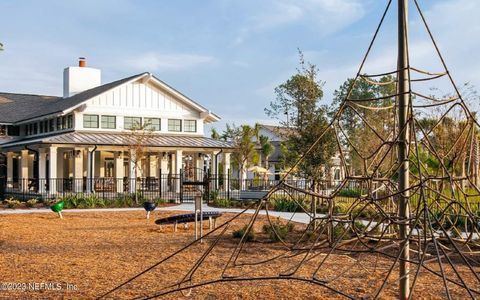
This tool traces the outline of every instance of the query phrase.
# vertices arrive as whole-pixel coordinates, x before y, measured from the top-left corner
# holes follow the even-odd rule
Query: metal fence
[[[46,200],[63,198],[72,196],[83,197],[95,196],[106,201],[116,201],[128,198],[138,197],[142,199],[175,203],[193,203],[196,195],[201,194],[204,200],[209,201],[216,199],[227,199],[232,200],[245,199],[242,195],[268,191],[279,183],[279,180],[269,180],[261,178],[239,180],[228,175],[196,174],[181,173],[177,174],[163,174],[159,177],[135,178],[90,178],[44,179],[18,179],[10,181],[0,176],[0,200],[11,196],[25,201],[32,198]],[[291,180],[284,180],[288,185],[297,189],[275,191],[274,197],[287,197],[287,193],[299,199],[310,201],[302,190],[312,190],[313,185],[317,187],[316,191],[327,196],[336,189],[340,183],[331,181]],[[336,203],[352,204],[365,190],[367,182],[355,181],[349,181],[335,198]],[[480,196],[470,200],[469,204],[473,211],[480,211]],[[412,207],[416,198],[412,197]]]
[[[280,180],[254,179],[246,179],[242,180],[226,175],[216,175],[208,174],[194,177],[181,173],[179,174],[163,174],[159,177],[135,178],[64,178],[44,179],[26,178],[9,181],[0,179],[0,190],[4,191],[4,197],[12,196],[21,199],[51,199],[62,198],[74,194],[93,195],[106,200],[113,200],[124,197],[131,197],[133,193],[139,195],[142,199],[157,200],[161,199],[168,202],[178,203],[193,202],[196,194],[201,193],[206,200],[215,198],[230,199],[241,199],[243,191],[267,191],[278,184]],[[309,189],[313,182],[306,180],[288,180],[287,184],[303,189]],[[335,183],[324,181],[321,188],[325,190],[334,189]]]

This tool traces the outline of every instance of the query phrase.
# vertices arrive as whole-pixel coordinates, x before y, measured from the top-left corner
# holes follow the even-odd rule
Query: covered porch
[[[72,132],[66,136],[49,138],[31,144],[7,145],[2,147],[6,158],[6,193],[20,193],[33,196],[38,195],[44,198],[53,198],[60,194],[71,193],[110,193],[115,194],[134,193],[139,191],[156,194],[161,198],[167,193],[182,193],[182,182],[201,182],[208,176],[216,177],[215,188],[222,188],[219,173],[228,174],[230,169],[230,160],[229,145],[223,142],[201,137],[176,137],[169,139],[159,136],[157,141],[151,141],[143,147],[141,157],[137,159],[136,154],[118,135],[98,136],[100,134],[84,134]],[[94,143],[87,144],[87,139],[97,138]]]

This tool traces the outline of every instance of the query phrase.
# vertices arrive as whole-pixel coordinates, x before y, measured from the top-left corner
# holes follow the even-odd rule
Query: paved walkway
[[[269,211],[269,216],[278,217],[285,219],[291,219],[295,222],[309,224],[309,216],[305,213],[293,213],[283,212]],[[61,212],[64,213],[68,213],[72,212],[76,213],[93,212],[114,212],[137,211],[144,211],[144,208],[95,208],[91,209],[66,209]],[[49,208],[33,208],[29,209],[10,209],[0,210],[0,215],[20,214],[43,213],[52,213]],[[194,204],[182,204],[178,205],[158,208],[154,211],[177,211],[194,212]],[[218,211],[226,213],[239,213],[243,211],[243,209],[233,208],[220,208],[210,207],[205,205],[203,208],[204,211]],[[256,210],[250,209],[244,213],[253,214]],[[261,210],[258,214],[266,215],[266,210]],[[155,213],[150,216],[154,217]]]

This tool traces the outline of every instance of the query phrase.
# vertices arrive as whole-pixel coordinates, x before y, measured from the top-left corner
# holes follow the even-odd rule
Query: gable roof
[[[279,139],[281,141],[285,140],[288,136],[295,132],[295,130],[294,129],[282,126],[269,125],[263,124],[259,124],[260,127],[271,132],[272,134],[276,135]]]
[[[27,121],[31,119],[62,112],[69,109],[74,108],[79,105],[92,98],[126,83],[138,79],[147,75],[154,79],[158,84],[165,88],[170,92],[177,95],[192,106],[207,113],[212,120],[221,119],[196,102],[181,93],[164,82],[147,72],[138,74],[106,84],[78,93],[70,97],[65,98],[56,96],[34,95],[26,94],[4,93],[0,93],[0,124],[12,124]]]

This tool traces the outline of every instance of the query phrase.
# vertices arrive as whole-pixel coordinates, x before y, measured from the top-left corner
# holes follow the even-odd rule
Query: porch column
[[[73,177],[73,190],[76,192],[82,192],[83,190],[83,153],[84,149],[82,148],[75,148],[74,151],[74,163],[73,170],[74,168]]]
[[[123,183],[125,174],[124,173],[124,161],[123,152],[117,151],[119,152],[114,152],[114,166],[115,172],[116,188],[116,192],[119,193],[123,193],[124,191],[124,185]]]
[[[52,193],[56,193],[57,191],[57,147],[55,147],[51,146],[48,150],[49,154],[49,181],[50,179],[49,186],[49,192]]]
[[[34,163],[35,157],[33,156],[28,155],[28,178],[33,178],[35,177],[34,172]]]
[[[47,152],[45,148],[41,148],[37,151],[39,151],[38,157],[39,161],[38,162],[38,171],[39,177],[38,175],[39,192],[42,194],[46,192],[46,188],[47,172],[46,174],[47,167],[46,163],[47,159]]]
[[[223,187],[225,191],[226,191],[229,185],[230,184],[226,181],[229,179],[230,169],[230,159],[231,153],[223,153],[223,167],[224,175],[223,173],[224,182]]]
[[[13,157],[14,153],[12,152],[7,152],[7,187],[11,188],[12,186],[13,188]]]
[[[28,190],[28,175],[29,169],[28,171],[29,159],[28,150],[21,150],[21,160],[19,176],[19,185],[21,190],[26,191]]]
[[[150,155],[149,158],[149,177],[156,177],[158,166],[158,160],[156,155]]]
[[[87,192],[92,192],[94,191],[95,179],[94,172],[95,174],[95,155],[96,151],[93,150],[96,148],[88,148],[87,151]]]
[[[129,164],[130,175],[129,173],[130,181],[130,192],[132,193],[136,192],[136,183],[137,179],[135,175],[135,166],[134,162],[135,158],[135,153],[132,151],[130,151]]]
[[[178,177],[180,175],[182,168],[183,154],[183,150],[176,150],[175,153],[175,171]],[[181,178],[180,177],[177,181],[176,179],[176,192],[180,192],[180,182]]]
[[[194,157],[195,167],[195,180],[200,181],[204,180],[203,179],[204,174],[203,169],[203,157],[200,153],[196,153]]]
[[[163,153],[160,153],[160,169],[159,174],[161,189],[163,191],[167,191],[168,189],[168,182],[169,166],[169,154],[165,152],[165,156]]]
[[[217,159],[216,152],[211,152],[211,168],[210,173],[212,178],[213,176],[214,180],[214,188],[215,190],[218,189],[218,181],[219,177],[218,174],[218,170],[217,163],[218,165]]]

